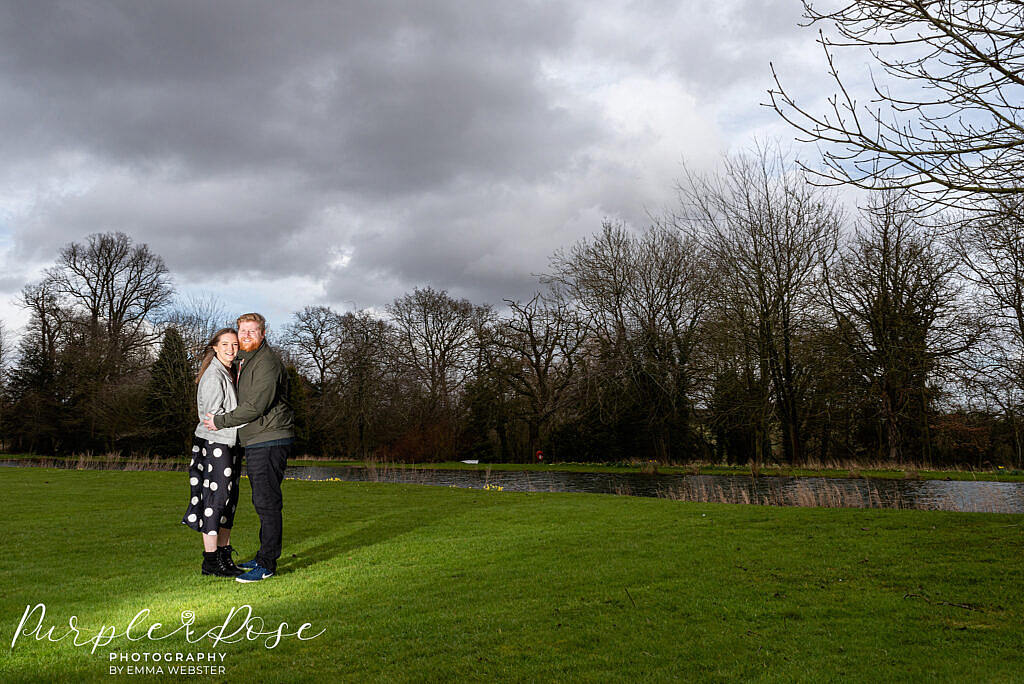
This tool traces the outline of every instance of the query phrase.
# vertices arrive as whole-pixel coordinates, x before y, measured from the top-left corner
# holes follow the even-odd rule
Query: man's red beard
[[[247,352],[254,351],[258,348],[260,344],[260,340],[254,340],[250,338],[246,338],[239,341],[240,347],[242,350]]]

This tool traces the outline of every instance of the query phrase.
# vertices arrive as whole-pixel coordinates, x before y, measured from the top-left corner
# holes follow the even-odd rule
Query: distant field
[[[225,674],[203,675],[203,681],[637,680],[912,681],[1018,681],[1024,665],[1024,600],[1019,589],[1024,561],[1022,516],[854,509],[810,509],[682,503],[666,500],[579,494],[528,494],[375,483],[285,481],[285,554],[277,576],[252,586],[199,575],[199,536],[179,524],[188,488],[181,473],[63,471],[6,467],[0,473],[7,504],[1,548],[0,637],[8,646],[27,606],[44,603],[55,636],[65,632],[73,615],[85,641],[105,625],[125,627],[142,608],[150,609],[143,630],[154,622],[180,626],[182,611],[195,611],[195,627],[205,632],[224,622],[232,607],[249,604],[268,631],[286,621],[291,632],[307,621],[320,636],[304,642],[288,636],[270,650],[264,640],[214,646],[206,639],[192,645],[176,634],[161,641],[119,639],[96,650],[22,636],[0,655],[0,681],[109,681],[110,655],[223,653]],[[246,555],[255,551],[257,525],[244,479],[235,544]]]

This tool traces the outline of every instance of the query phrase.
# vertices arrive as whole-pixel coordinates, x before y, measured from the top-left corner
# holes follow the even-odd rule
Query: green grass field
[[[206,681],[684,680],[721,681],[1020,681],[1024,670],[1024,599],[1021,595],[1024,537],[1021,516],[857,509],[806,509],[683,503],[666,500],[578,494],[514,493],[389,484],[285,481],[285,552],[276,577],[250,585],[200,575],[200,536],[179,524],[188,488],[182,473],[68,471],[4,468],[0,476],[6,500],[0,566],[0,681],[113,681],[109,666],[146,663],[109,662],[109,653],[223,653],[225,674],[197,678]],[[291,632],[307,621],[314,639],[283,638],[272,650],[261,640],[226,644],[188,643],[179,632],[159,641],[118,639],[95,650],[21,634],[9,648],[25,609],[40,603],[47,607],[42,633],[64,634],[73,615],[85,642],[104,626],[124,628],[140,609],[152,611],[137,634],[159,621],[168,633],[184,610],[193,610],[198,634],[223,624],[232,607],[249,604],[268,632],[286,621]],[[247,555],[256,550],[257,525],[244,479],[234,545]],[[174,680],[168,674],[134,680]]]

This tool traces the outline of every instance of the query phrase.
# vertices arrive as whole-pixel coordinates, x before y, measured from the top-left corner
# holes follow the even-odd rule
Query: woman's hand
[[[203,424],[205,428],[211,431],[217,431],[218,429],[214,423],[212,413],[207,413],[205,418],[203,420]]]

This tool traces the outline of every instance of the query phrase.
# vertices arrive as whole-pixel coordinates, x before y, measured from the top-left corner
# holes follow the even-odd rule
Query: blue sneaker
[[[237,582],[247,583],[260,581],[272,576],[274,573],[261,566],[257,565],[256,566],[235,578]]]
[[[250,570],[254,568],[258,567],[258,562],[254,559],[236,564],[236,566],[245,570]]]

